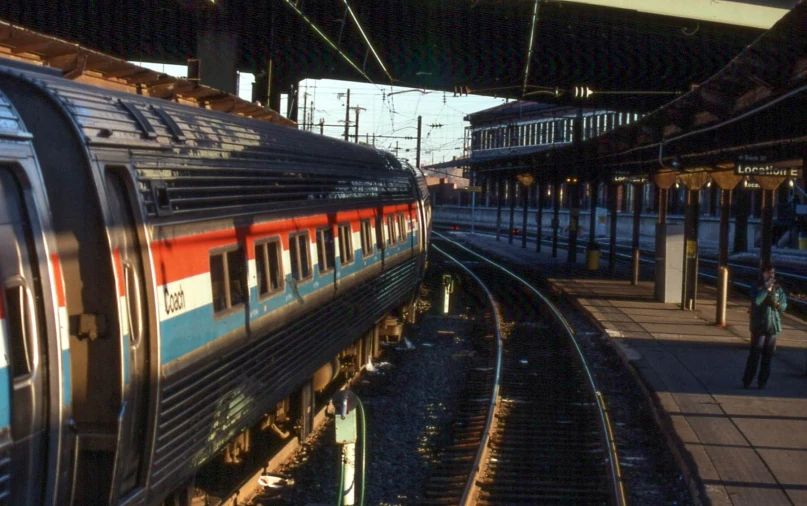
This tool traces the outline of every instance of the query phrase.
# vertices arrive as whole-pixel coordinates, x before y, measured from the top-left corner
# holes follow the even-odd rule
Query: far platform
[[[607,276],[607,254],[597,272],[585,271],[585,255],[578,255],[578,265],[566,263],[566,250],[559,249],[557,258],[551,258],[549,247],[536,254],[534,241],[522,249],[520,236],[510,245],[505,235],[500,242],[494,236],[453,232],[445,235],[512,261],[544,271],[554,289],[570,298],[609,336],[625,362],[632,366],[650,393],[663,427],[670,437],[699,502],[721,505],[778,505],[807,504],[807,322],[788,314],[783,315],[783,332],[778,336],[770,380],[765,390],[742,389],[741,378],[748,353],[750,299],[741,293],[732,293],[728,303],[726,328],[715,327],[716,292],[713,287],[700,285],[695,311],[681,311],[680,305],[660,303],[655,300],[652,280],[640,281],[638,285],[631,285],[627,266],[617,268],[617,278]]]

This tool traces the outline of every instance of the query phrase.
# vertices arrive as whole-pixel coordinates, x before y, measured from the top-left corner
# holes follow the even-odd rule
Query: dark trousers
[[[766,384],[770,374],[770,367],[772,358],[776,343],[776,335],[764,333],[756,333],[752,334],[750,350],[743,377],[743,383],[747,386],[752,382],[756,374],[761,355],[761,365],[758,380],[758,385],[763,386]]]

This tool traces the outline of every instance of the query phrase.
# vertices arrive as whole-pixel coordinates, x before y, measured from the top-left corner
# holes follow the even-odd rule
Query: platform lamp
[[[528,212],[529,194],[531,185],[534,183],[534,178],[532,174],[528,173],[524,173],[517,175],[517,178],[523,186],[522,197],[523,207],[522,228],[521,232],[522,236],[522,248],[526,248],[527,240],[527,230]]]
[[[576,262],[577,254],[577,243],[579,226],[580,208],[580,199],[579,195],[580,185],[580,177],[575,169],[565,180],[570,206],[568,227],[569,231],[568,239],[567,262],[571,264]]]

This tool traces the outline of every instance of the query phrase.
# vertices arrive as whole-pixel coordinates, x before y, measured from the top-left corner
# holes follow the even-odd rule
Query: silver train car
[[[314,376],[387,316],[411,308],[426,267],[430,216],[428,191],[422,173],[385,152],[251,119],[75,83],[50,71],[4,60],[0,62],[0,385],[0,505],[128,505],[183,504],[196,471],[240,435],[273,414],[288,398],[301,399],[302,432],[310,424]]]

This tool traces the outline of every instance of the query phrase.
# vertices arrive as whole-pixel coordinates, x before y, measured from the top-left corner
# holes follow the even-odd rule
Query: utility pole
[[[308,93],[304,91],[303,117],[302,126],[302,130],[305,131],[307,130],[307,117],[308,107],[307,103]]]
[[[420,167],[421,144],[422,116],[418,116],[417,131],[416,159],[416,168]]]
[[[308,130],[313,132],[313,118],[315,107],[313,100],[312,101],[310,107],[309,121],[308,126],[309,126]]]
[[[359,114],[360,110],[366,110],[365,108],[358,106],[352,107],[355,111],[355,115],[354,136],[354,142],[358,144],[358,139],[359,119]]]
[[[319,125],[320,127],[320,135],[324,135],[324,118],[321,118],[320,121]]]
[[[350,101],[350,89],[348,89],[347,92],[346,115],[345,119],[345,123],[344,140],[347,141],[349,140],[349,123]]]

